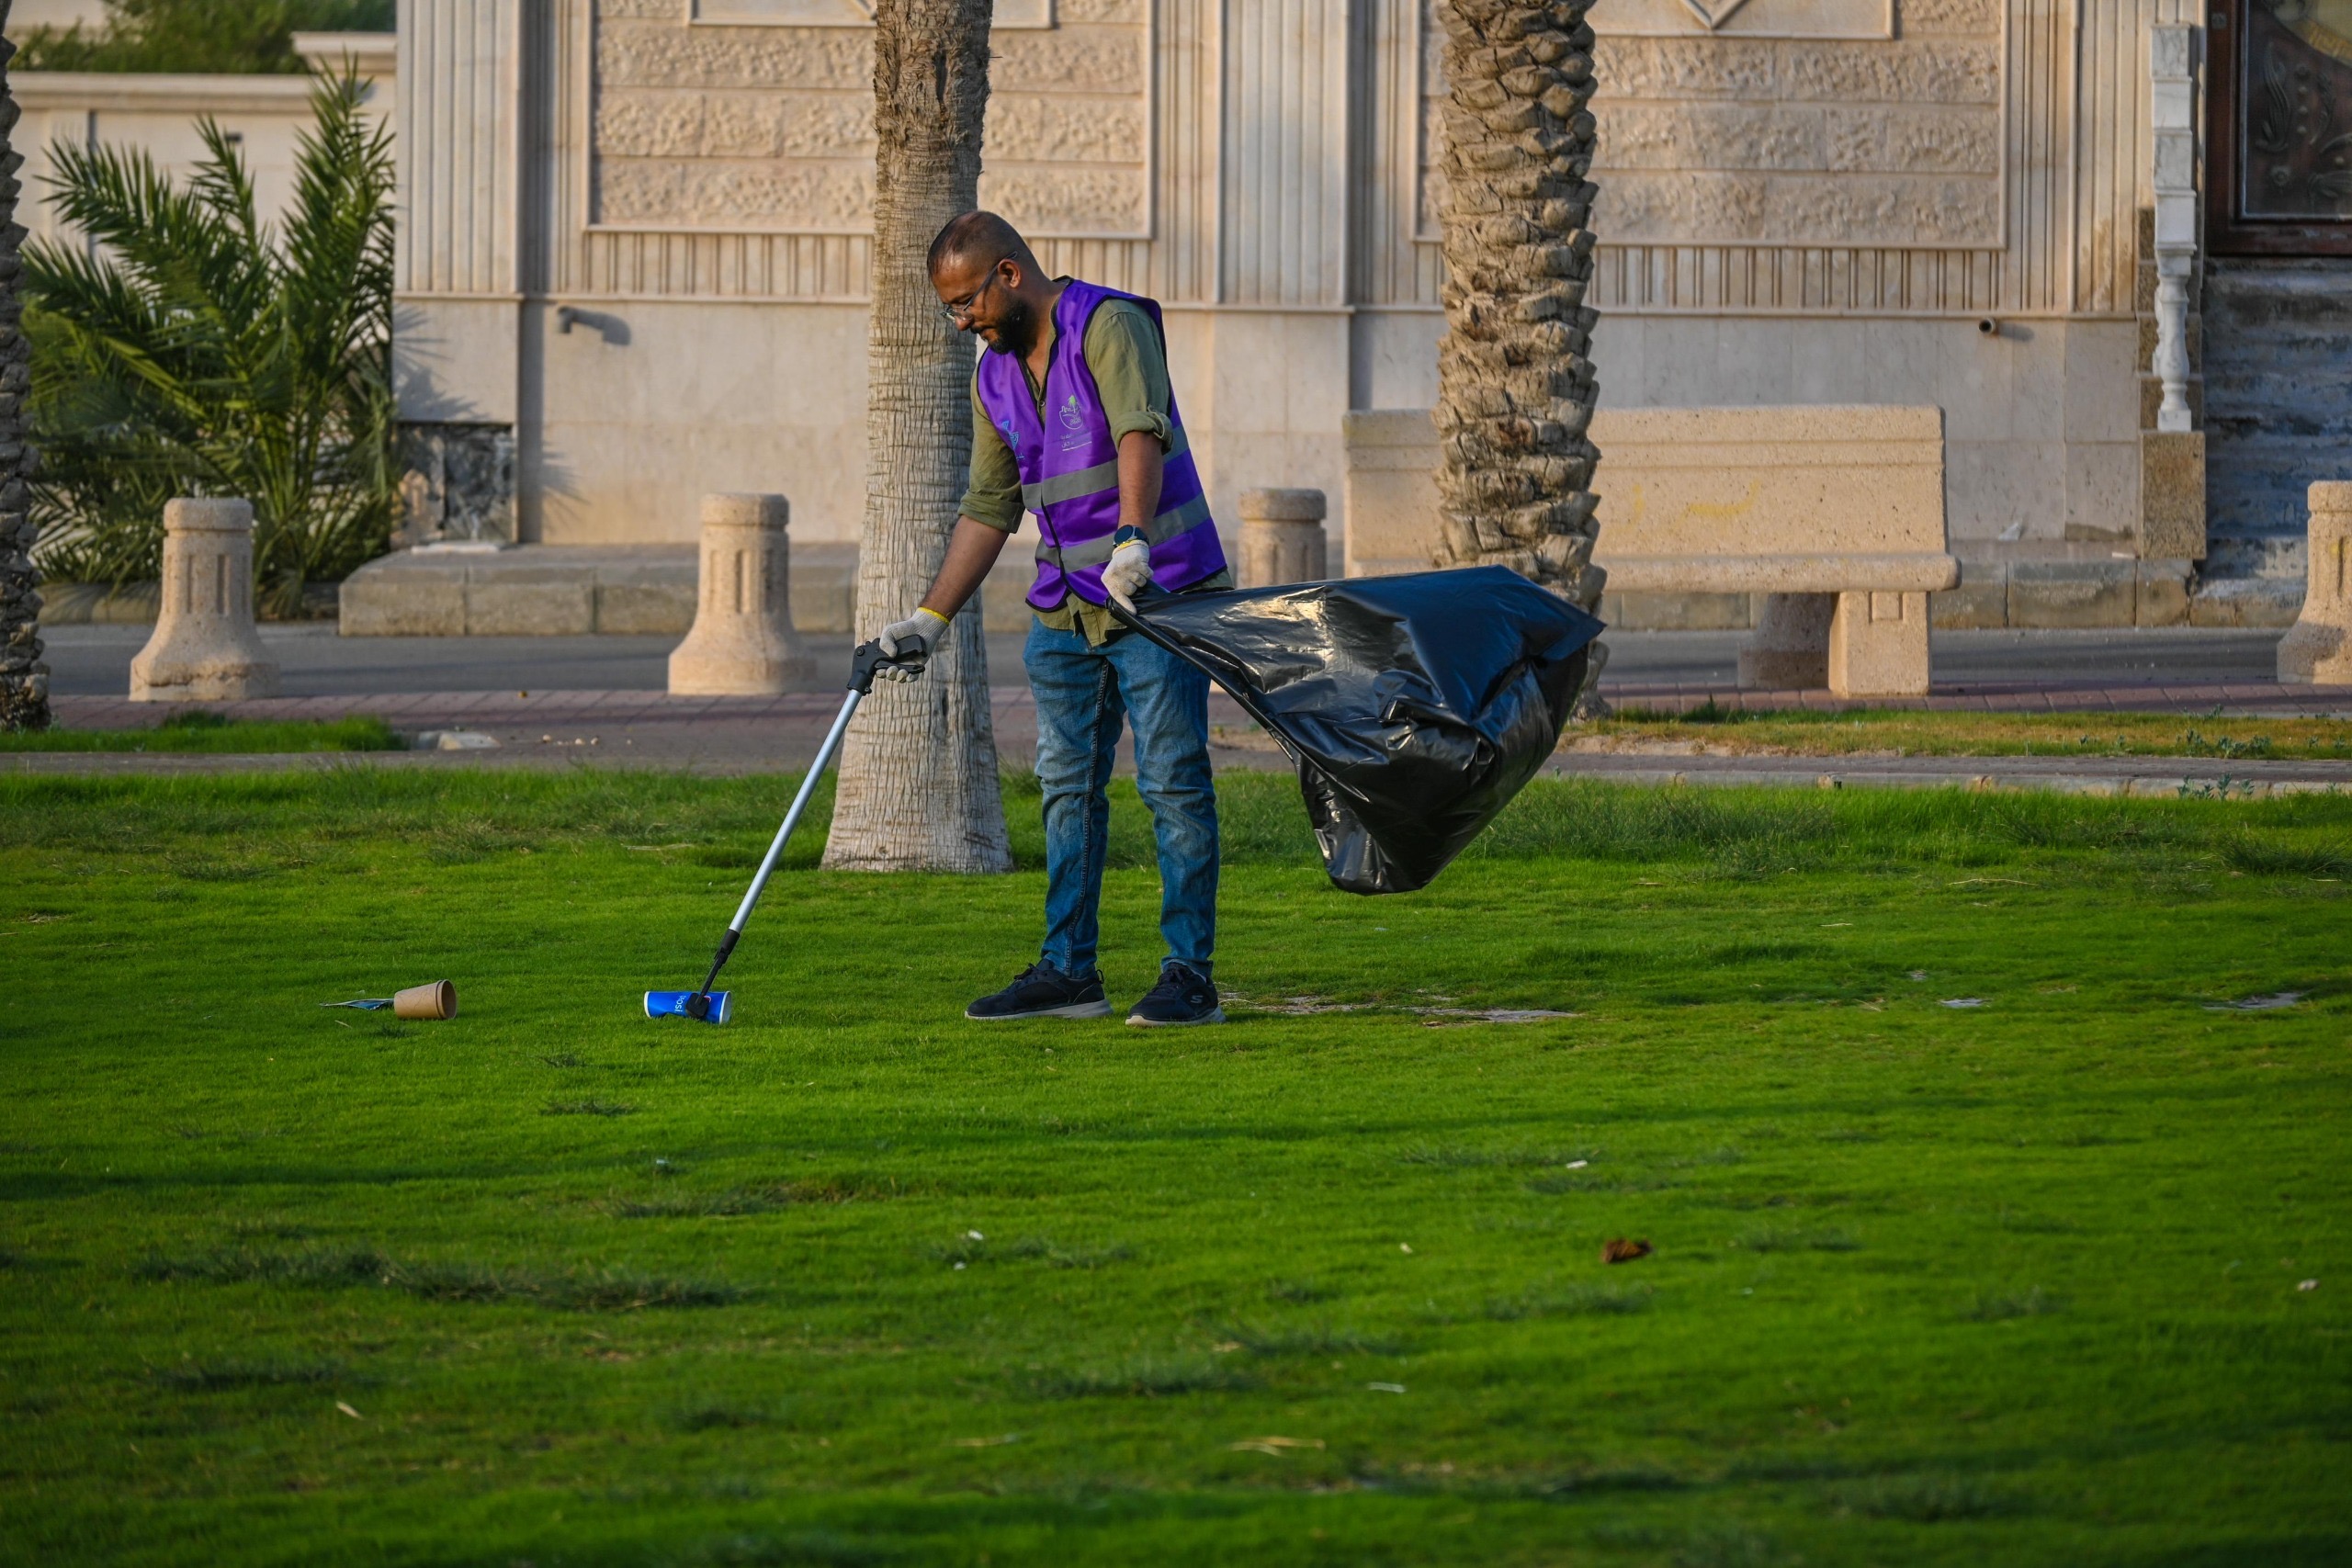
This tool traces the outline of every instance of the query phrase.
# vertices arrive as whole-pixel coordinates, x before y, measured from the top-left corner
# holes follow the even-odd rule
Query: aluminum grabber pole
[[[878,670],[896,661],[882,655],[877,638],[860,645],[855,650],[845,699],[741,902],[718,946],[712,964],[701,987],[684,1003],[686,1015],[698,1021],[707,1020],[711,1004],[711,989],[719,972],[730,955],[786,844],[799,822],[821,776],[831,761],[859,705],[869,693]]]

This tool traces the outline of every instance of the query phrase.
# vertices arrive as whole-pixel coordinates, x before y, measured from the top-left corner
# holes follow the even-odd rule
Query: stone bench
[[[1961,566],[1946,547],[1941,413],[1931,406],[1784,406],[1750,408],[1613,410],[1595,414],[1590,434],[1603,456],[1595,475],[1600,528],[1595,556],[1615,592],[1766,595],[1741,671],[1746,684],[1826,685],[1839,696],[1921,695],[1929,686],[1928,594],[1958,585]],[[1424,411],[1365,411],[1347,415],[1347,570],[1370,574],[1425,569],[1436,540],[1435,431]]]

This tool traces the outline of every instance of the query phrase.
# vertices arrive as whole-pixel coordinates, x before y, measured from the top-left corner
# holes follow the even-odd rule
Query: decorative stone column
[[[2201,397],[2196,341],[2202,333],[2195,301],[2199,230],[2199,111],[2197,87],[2202,36],[2194,25],[2158,25],[2149,31],[2149,174],[2154,205],[2142,213],[2142,276],[2137,284],[2144,330],[2154,328],[2140,415],[2141,511],[2136,544],[2143,560],[2202,560],[2207,553],[2206,436],[2196,425]]]
[[[815,670],[790,622],[788,502],[778,494],[725,493],[705,495],[701,503],[700,565],[696,616],[689,634],[669,657],[669,691],[673,694],[778,694]]]
[[[1739,686],[1774,690],[1812,690],[1827,686],[1831,625],[1838,604],[1838,594],[1825,593],[1769,593],[1760,595],[1753,631],[1738,653],[1737,678]]]
[[[2197,254],[2197,141],[2196,88],[2198,30],[2194,26],[2163,26],[2151,28],[2150,58],[2152,178],[2154,204],[2153,238],[2157,276],[2154,302],[2157,339],[2151,367],[2163,388],[2155,428],[2162,433],[2188,433],[2193,428],[2192,412],[2185,396],[2190,366],[2186,344],[2188,283]]]
[[[1241,525],[1238,585],[1246,588],[1325,581],[1328,577],[1328,547],[1322,524],[1328,511],[1324,491],[1308,489],[1254,489],[1242,491],[1239,500]]]
[[[2352,481],[2322,481],[2308,486],[2307,592],[2301,615],[2279,643],[2277,655],[2278,678],[2283,682],[2352,684]]]
[[[269,657],[255,630],[253,605],[253,511],[249,502],[233,499],[175,499],[167,502],[159,615],[153,635],[131,663],[130,698],[138,702],[226,701],[276,695],[279,686],[279,665]]]

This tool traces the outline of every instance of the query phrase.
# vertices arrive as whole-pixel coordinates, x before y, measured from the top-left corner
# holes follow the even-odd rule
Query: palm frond
[[[172,186],[143,150],[61,145],[53,150],[54,173],[45,177],[53,189],[58,214],[86,235],[142,288],[179,309],[224,309],[231,314],[248,313],[267,288],[260,260],[242,243],[242,237],[206,206]]]
[[[47,465],[35,496],[51,570],[153,575],[163,501],[175,494],[244,496],[255,506],[255,569],[267,602],[291,604],[308,580],[341,575],[384,547],[399,494],[389,363],[391,303],[391,173],[389,131],[364,118],[362,86],[348,74],[317,85],[313,127],[300,141],[295,199],[281,229],[261,221],[252,179],[235,145],[210,121],[198,126],[207,151],[185,188],[175,188],[143,153],[107,148],[61,149],[56,160],[57,210],[96,243],[93,250],[38,243],[28,248],[24,284],[38,366],[28,405]]]
[[[240,241],[247,254],[266,258],[270,248],[266,232],[258,219],[254,187],[245,164],[242,146],[209,116],[198,122],[197,130],[207,152],[191,175],[188,194],[191,199]]]

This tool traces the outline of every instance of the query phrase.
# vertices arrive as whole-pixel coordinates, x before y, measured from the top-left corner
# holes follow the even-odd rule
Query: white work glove
[[[1109,596],[1132,614],[1134,610],[1133,597],[1151,582],[1150,547],[1148,541],[1139,536],[1134,536],[1118,545],[1103,570],[1102,584]]]
[[[888,662],[880,665],[875,673],[888,679],[911,682],[920,675],[950,621],[927,608],[919,608],[911,616],[885,627],[876,639]]]

